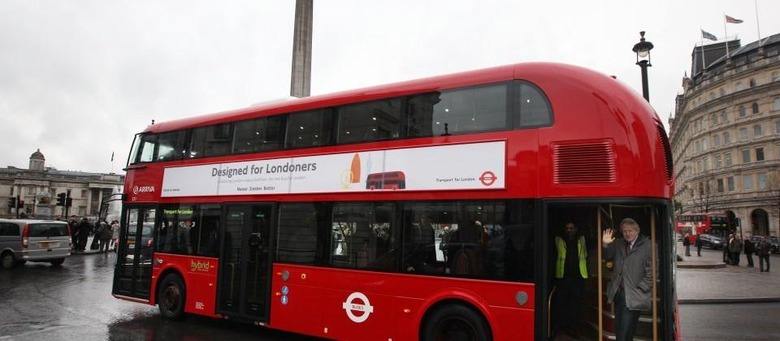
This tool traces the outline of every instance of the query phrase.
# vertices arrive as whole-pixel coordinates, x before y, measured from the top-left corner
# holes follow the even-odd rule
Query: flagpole
[[[706,65],[704,53],[704,45],[703,40],[704,42],[703,34],[700,34],[701,52],[702,66],[702,71],[701,69],[702,75],[703,75],[705,68],[706,70]],[[703,29],[699,28],[701,29],[699,30],[703,32]]]
[[[757,30],[759,46],[760,48],[762,45],[760,30],[759,18],[757,6],[757,0],[754,1],[754,6],[756,14],[756,20]]]
[[[725,12],[723,18],[724,22],[724,35],[726,47],[727,57],[728,60],[730,58],[729,49],[729,42],[727,32],[727,22]]]

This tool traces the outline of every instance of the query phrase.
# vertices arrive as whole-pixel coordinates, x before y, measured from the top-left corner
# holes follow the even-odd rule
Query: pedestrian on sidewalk
[[[72,249],[74,252],[78,251],[79,247],[78,248],[79,235],[78,224],[76,220],[72,219],[68,221],[68,223],[71,233],[71,244]]]
[[[78,225],[78,245],[77,250],[83,252],[86,250],[88,238],[90,231],[93,228],[86,217],[83,217]]]
[[[761,236],[761,240],[757,246],[757,253],[759,260],[760,272],[765,272],[763,271],[769,272],[770,265],[770,261],[771,245],[766,237]],[[766,261],[766,270],[764,270],[764,264]]]
[[[98,229],[96,233],[95,238],[99,238],[99,252],[104,253],[108,251],[108,246],[112,236],[112,233],[108,225],[105,221],[101,221]]]
[[[746,256],[748,264],[748,267],[754,267],[753,256],[752,256],[755,251],[755,246],[753,242],[748,238],[744,238],[744,252]]]
[[[730,255],[730,264],[738,267],[740,259],[740,255],[742,252],[742,243],[740,238],[738,238],[733,234],[731,234],[728,243],[728,248]]]
[[[722,246],[723,253],[722,258],[723,256],[723,262],[726,264],[731,264],[731,256],[729,248],[729,242],[731,239],[733,235],[729,234],[724,243]]]
[[[119,221],[115,220],[111,222],[112,238],[111,242],[112,244],[110,248],[114,250],[116,253],[116,250],[118,246],[118,241],[120,233],[120,226]]]
[[[695,240],[695,245],[697,249],[697,254],[700,258],[701,256],[701,252],[703,245],[703,244],[700,237],[702,235],[698,234]]]
[[[685,255],[686,257],[690,257],[691,256],[690,251],[690,234],[687,232],[686,232],[683,237],[683,243],[685,250]]]

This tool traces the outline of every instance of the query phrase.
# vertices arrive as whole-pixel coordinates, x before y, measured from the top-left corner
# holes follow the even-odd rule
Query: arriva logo
[[[137,186],[133,186],[132,192],[134,193],[132,194],[147,193],[153,193],[156,191],[155,186],[148,186],[150,185],[144,186],[139,186],[135,185]]]
[[[208,261],[201,261],[191,260],[191,271],[208,272],[210,268],[210,262]]]

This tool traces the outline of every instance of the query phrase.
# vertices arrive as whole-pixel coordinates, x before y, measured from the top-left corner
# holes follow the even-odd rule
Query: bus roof
[[[580,67],[561,63],[534,62],[508,65],[401,82],[290,100],[256,104],[250,107],[196,116],[175,120],[155,123],[147,127],[143,132],[159,133],[208,125],[229,121],[236,121],[277,114],[324,108],[356,102],[361,102],[391,97],[463,87],[471,85],[501,82],[515,79],[526,80],[539,86],[550,96],[549,91],[554,88],[569,87],[577,83],[592,84],[606,81],[615,83],[631,92],[627,86],[606,75]]]

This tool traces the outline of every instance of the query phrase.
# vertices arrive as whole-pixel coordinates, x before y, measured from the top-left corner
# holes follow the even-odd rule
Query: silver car
[[[66,258],[70,256],[71,242],[70,231],[67,223],[61,221],[18,219],[0,219],[0,266],[5,269],[9,269],[17,265],[23,264],[28,261],[35,262],[48,262],[55,266],[61,265]]]

